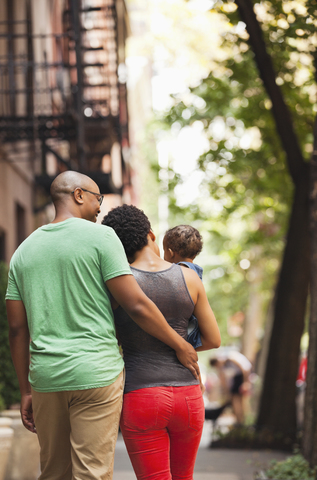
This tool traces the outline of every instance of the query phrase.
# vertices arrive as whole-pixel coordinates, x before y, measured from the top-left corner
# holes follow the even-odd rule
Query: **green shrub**
[[[288,457],[285,461],[272,461],[269,468],[265,471],[257,474],[256,479],[260,479],[289,480],[315,480],[316,469],[310,469],[308,462],[304,458],[298,451],[292,456]]]
[[[5,295],[7,284],[8,269],[5,263],[0,262],[0,387],[1,385],[0,395],[3,401],[5,408],[20,401],[20,393],[16,373],[11,358],[8,336],[8,326],[5,302]]]

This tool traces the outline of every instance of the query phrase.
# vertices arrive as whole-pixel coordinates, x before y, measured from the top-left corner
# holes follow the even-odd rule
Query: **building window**
[[[17,247],[23,242],[26,237],[26,219],[25,210],[22,206],[17,203],[16,204],[16,231]]]

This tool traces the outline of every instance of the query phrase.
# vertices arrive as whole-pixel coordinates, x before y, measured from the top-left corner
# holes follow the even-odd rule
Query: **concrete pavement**
[[[211,436],[211,422],[206,421],[203,434],[198,454],[195,469],[194,480],[253,480],[255,472],[268,465],[269,461],[273,459],[281,460],[288,455],[280,452],[261,450],[262,451],[246,450],[214,449],[208,448]],[[114,473],[113,480],[136,480],[121,434],[119,434],[116,448]]]

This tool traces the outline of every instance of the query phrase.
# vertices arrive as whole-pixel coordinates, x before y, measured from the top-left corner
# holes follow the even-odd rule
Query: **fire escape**
[[[7,0],[5,19],[0,20],[0,144],[15,145],[27,142],[32,145],[30,159],[33,171],[36,190],[35,212],[47,205],[50,184],[57,174],[67,169],[74,170],[87,174],[94,179],[103,194],[112,193],[122,195],[123,188],[131,183],[128,162],[129,145],[127,105],[123,51],[126,34],[126,26],[123,0],[64,0],[47,2],[49,14],[47,27],[39,26],[32,0],[19,0],[15,2]],[[23,18],[13,10],[23,3]],[[121,13],[118,17],[118,3]]]

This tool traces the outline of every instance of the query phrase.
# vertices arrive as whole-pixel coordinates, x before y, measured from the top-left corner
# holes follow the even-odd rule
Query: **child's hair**
[[[184,258],[188,258],[193,259],[201,252],[203,245],[203,241],[201,236],[197,229],[189,225],[180,225],[170,229],[165,233],[164,240],[165,246],[169,248],[179,255]]]

